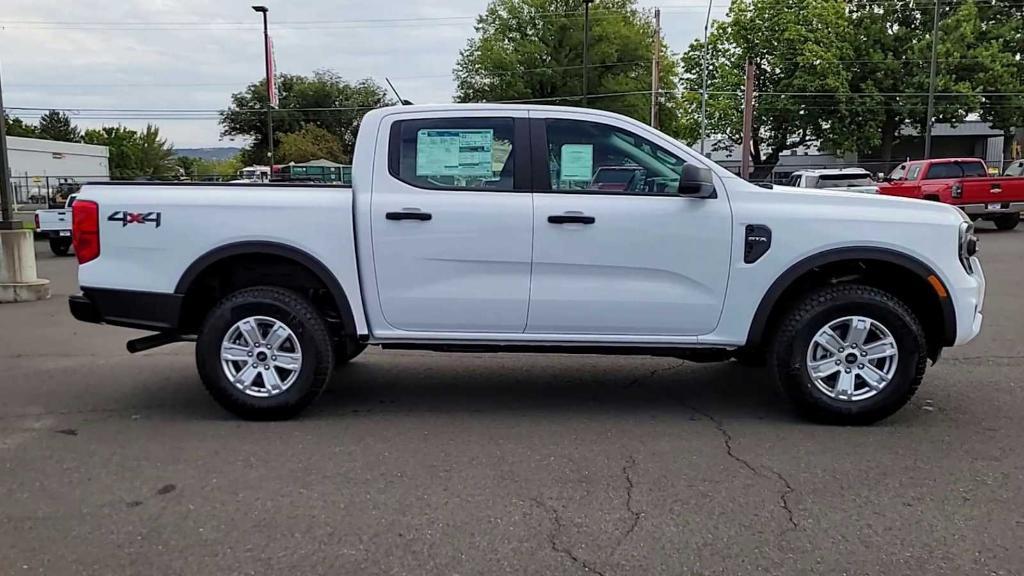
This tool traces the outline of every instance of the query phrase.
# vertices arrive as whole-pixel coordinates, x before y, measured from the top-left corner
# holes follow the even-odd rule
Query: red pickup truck
[[[905,162],[898,167],[878,186],[881,194],[937,201],[957,206],[974,220],[991,220],[1000,231],[1014,229],[1020,221],[1020,215],[1024,208],[1024,177],[1000,176],[989,176],[988,168],[983,160],[974,158],[949,158]]]

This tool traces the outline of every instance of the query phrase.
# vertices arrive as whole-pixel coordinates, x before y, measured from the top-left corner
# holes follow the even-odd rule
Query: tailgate
[[[72,216],[70,210],[59,209],[61,210],[56,210],[38,211],[39,223],[39,229],[44,231],[47,230],[70,230],[72,225]]]
[[[964,179],[959,181],[963,188],[962,195],[955,203],[962,204],[970,204],[1020,202],[1024,201],[1024,178],[1011,178],[978,178]]]

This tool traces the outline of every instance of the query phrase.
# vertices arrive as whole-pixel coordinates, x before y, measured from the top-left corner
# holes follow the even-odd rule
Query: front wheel
[[[1017,227],[1020,221],[1020,213],[1014,213],[1012,214],[1006,214],[997,216],[992,220],[998,230],[1011,230]]]
[[[49,245],[52,253],[56,256],[61,256],[59,257],[67,256],[72,245],[71,239],[66,237],[57,237],[49,239]]]
[[[926,339],[919,321],[907,305],[887,292],[863,285],[837,285],[811,292],[799,300],[785,316],[769,353],[770,367],[786,394],[802,414],[815,421],[832,424],[857,425],[874,423],[891,415],[904,406],[916,392],[925,373],[927,358]]]
[[[197,365],[204,386],[221,406],[240,417],[253,420],[280,420],[296,416],[322,392],[330,377],[334,362],[331,338],[323,318],[308,300],[296,292],[274,287],[259,287],[238,291],[221,300],[206,317],[195,348]]]

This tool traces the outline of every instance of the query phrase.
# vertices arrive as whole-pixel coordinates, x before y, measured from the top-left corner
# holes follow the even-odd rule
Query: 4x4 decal
[[[155,228],[159,228],[161,224],[161,212],[134,213],[126,211],[117,211],[108,216],[107,221],[121,222],[123,228],[131,224],[142,224],[155,223]]]

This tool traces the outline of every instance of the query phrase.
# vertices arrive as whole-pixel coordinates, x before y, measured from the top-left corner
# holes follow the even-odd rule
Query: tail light
[[[41,227],[40,224],[40,218],[38,213],[34,215],[34,224],[35,230],[39,231]]]
[[[962,183],[957,182],[952,185],[952,197],[957,199],[962,197],[963,190]]]
[[[99,219],[98,205],[95,201],[79,200],[72,207],[73,218],[72,227],[72,237],[74,249],[79,263],[83,264],[98,258],[100,254]]]

